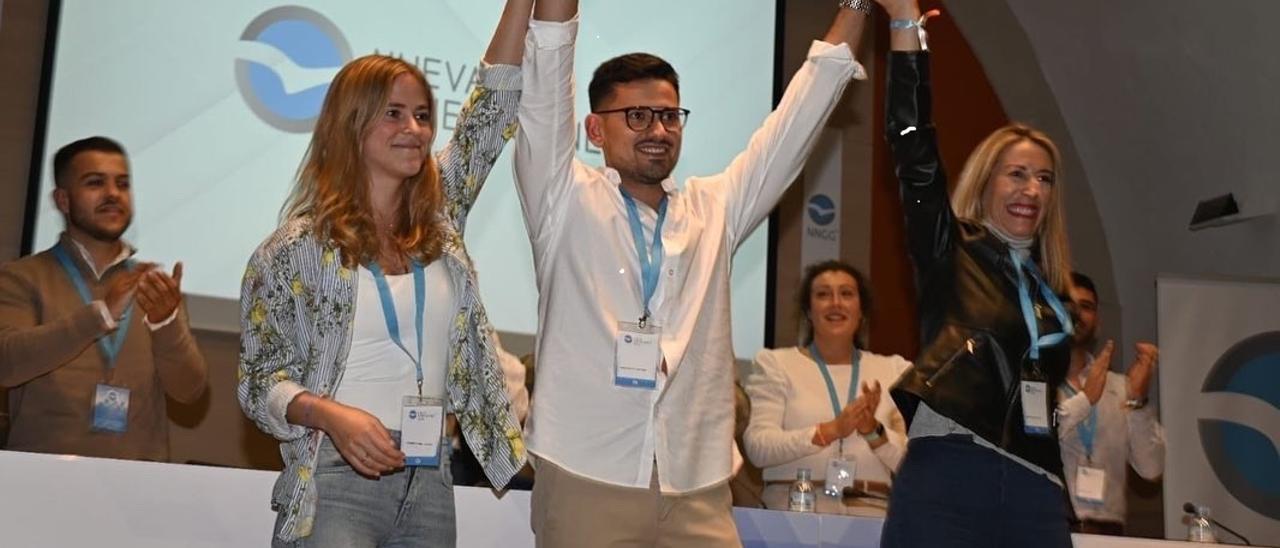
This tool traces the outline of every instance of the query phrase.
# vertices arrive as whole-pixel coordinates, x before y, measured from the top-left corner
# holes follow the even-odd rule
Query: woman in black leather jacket
[[[1069,361],[1070,316],[1062,304],[1069,285],[1070,265],[1059,178],[1060,157],[1050,138],[1026,125],[1010,125],[993,132],[971,153],[951,198],[939,159],[932,118],[928,51],[921,51],[917,0],[878,0],[892,16],[886,132],[895,158],[920,302],[922,354],[890,392],[909,424],[909,449],[895,480],[881,546],[1070,546],[1063,481],[1051,396],[1063,381]]]

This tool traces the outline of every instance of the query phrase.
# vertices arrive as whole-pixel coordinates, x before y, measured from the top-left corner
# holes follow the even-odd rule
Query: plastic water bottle
[[[801,468],[797,470],[797,476],[795,481],[790,488],[789,497],[789,510],[796,512],[814,512],[816,505],[816,494],[811,479],[811,471],[807,468]]]
[[[1196,506],[1196,511],[1194,516],[1190,517],[1188,528],[1188,541],[1202,543],[1216,543],[1217,541],[1212,524],[1209,519],[1210,513],[1210,509],[1206,506]]]

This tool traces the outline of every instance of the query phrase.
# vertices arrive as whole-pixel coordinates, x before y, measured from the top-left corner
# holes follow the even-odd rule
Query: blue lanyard
[[[645,245],[641,220],[635,200],[627,191],[620,186],[619,188],[627,208],[628,219],[642,274],[643,303],[644,311],[639,323],[642,329],[651,314],[649,304],[657,288],[664,258],[664,249],[661,234],[667,211],[668,197],[663,197],[658,207],[657,218],[653,232],[653,243],[649,246]]]
[[[393,343],[403,351],[415,365],[418,395],[422,397],[422,388],[424,375],[422,367],[424,310],[425,310],[425,274],[423,265],[415,260],[412,265],[415,295],[415,328],[417,340],[417,352],[416,356],[405,347],[401,339],[398,319],[392,294],[385,276],[379,265],[375,262],[370,262],[366,267],[372,274],[379,294],[381,306],[388,333]]]
[[[1010,256],[1017,272],[1020,303],[1025,322],[1027,326],[1031,343],[1029,349],[1029,355],[1032,361],[1039,359],[1040,348],[1056,345],[1066,340],[1073,330],[1071,319],[1063,304],[1051,290],[1040,275],[1034,263],[1030,261],[1023,263],[1016,250],[1010,248]],[[1030,296],[1023,267],[1037,283],[1045,300],[1055,312],[1063,328],[1061,332],[1040,336],[1039,328]]]
[[[1095,438],[1097,430],[1098,414],[1096,405],[1090,405],[1090,412],[1088,418],[1077,424],[1077,431],[1084,449],[1087,463],[1092,464],[1092,456]],[[1078,393],[1070,384],[1070,382],[1065,382],[1064,386],[1068,392],[1068,396],[1073,396]]]
[[[131,302],[119,320],[117,329],[114,335],[98,337],[97,342],[104,356],[106,369],[110,371],[115,367],[115,363],[121,350],[129,329],[133,306]],[[73,283],[82,300],[86,305],[94,301],[93,297],[80,269],[76,266],[61,243],[58,243],[52,250],[58,261]],[[131,266],[133,262],[126,260],[126,266]]]
[[[817,365],[825,381],[834,415],[838,417],[842,410],[832,378],[825,360],[818,351],[816,343],[810,342],[809,349],[811,357]],[[853,351],[851,375],[847,391],[847,402],[852,402],[856,397],[856,390],[859,373],[861,351],[855,347]]]

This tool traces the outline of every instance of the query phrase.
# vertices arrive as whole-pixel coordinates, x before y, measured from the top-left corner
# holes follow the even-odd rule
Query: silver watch
[[[878,422],[876,428],[869,433],[865,434],[858,433],[867,443],[874,443],[880,440],[885,434],[885,428],[883,424]]]

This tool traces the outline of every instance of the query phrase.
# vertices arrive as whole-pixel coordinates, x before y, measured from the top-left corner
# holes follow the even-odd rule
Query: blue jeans
[[[416,467],[402,469],[375,479],[365,478],[349,466],[327,437],[320,446],[315,476],[318,499],[312,534],[293,543],[285,543],[275,540],[273,546],[277,548],[346,548],[451,547],[456,545],[455,508],[451,475],[449,471],[448,444],[443,447],[442,465],[437,468]],[[393,432],[393,439],[399,440],[398,432]]]
[[[881,548],[916,547],[1007,547],[1070,548],[1072,544],[1063,489],[1047,478],[992,450],[974,443],[969,436],[912,438],[895,479],[881,539]]]

